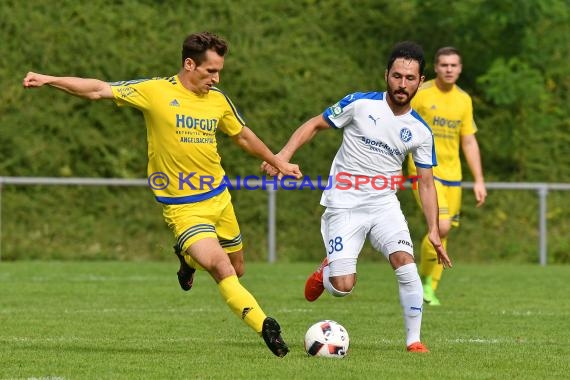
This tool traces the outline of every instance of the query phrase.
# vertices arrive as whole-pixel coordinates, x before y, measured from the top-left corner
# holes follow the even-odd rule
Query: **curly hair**
[[[410,41],[404,41],[396,44],[393,48],[388,61],[387,66],[387,71],[390,70],[393,64],[396,59],[401,58],[417,61],[419,63],[420,75],[423,75],[425,67],[426,62],[425,61],[423,49],[420,45],[414,42]]]

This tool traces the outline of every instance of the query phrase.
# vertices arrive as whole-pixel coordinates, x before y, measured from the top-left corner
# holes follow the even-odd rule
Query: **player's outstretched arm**
[[[434,182],[432,169],[430,167],[429,169],[418,167],[417,170],[419,186],[418,190],[421,204],[428,226],[428,238],[436,250],[438,259],[438,263],[443,264],[444,267],[452,267],[451,261],[447,254],[447,253],[441,242],[439,231],[439,212],[438,207],[437,194]]]
[[[297,164],[292,164],[273,154],[271,151],[250,128],[244,127],[240,133],[232,137],[233,141],[244,150],[250,154],[263,160],[271,165],[284,175],[292,176],[298,179],[302,177],[302,174]]]
[[[291,159],[296,151],[307,142],[311,141],[318,132],[330,128],[330,125],[326,122],[321,114],[320,114],[304,122],[292,135],[285,146],[281,150],[278,155],[288,162]]]
[[[28,72],[23,81],[23,86],[26,88],[35,88],[47,85],[64,91],[73,95],[92,100],[107,99],[111,99],[114,97],[110,85],[106,82],[96,79],[73,77],[60,77],[41,74],[32,72]]]
[[[330,128],[329,124],[323,118],[322,114],[320,114],[308,120],[299,127],[296,130],[292,135],[286,144],[276,156],[287,162],[289,162],[297,150],[306,143],[313,139],[313,138],[319,131]],[[276,175],[276,169],[269,161],[264,161],[261,165],[261,170],[266,172],[270,175]]]

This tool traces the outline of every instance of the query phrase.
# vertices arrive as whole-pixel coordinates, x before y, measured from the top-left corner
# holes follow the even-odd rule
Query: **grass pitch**
[[[506,265],[458,265],[445,273],[438,295],[444,306],[425,307],[422,340],[432,349],[429,354],[405,353],[403,324],[393,272],[386,263],[360,263],[358,284],[351,296],[339,300],[326,294],[314,303],[307,303],[302,295],[305,278],[318,263],[249,263],[242,282],[256,297],[265,312],[279,320],[291,351],[283,360],[273,356],[259,337],[230,312],[219,295],[213,281],[205,272],[198,273],[192,290],[187,293],[179,289],[176,278],[177,263],[137,262],[0,262],[0,379],[383,379],[561,379],[570,377],[570,334],[569,330],[570,310],[570,266]],[[341,360],[306,357],[303,348],[303,336],[308,326],[321,319],[335,319],[347,327],[351,342],[348,356]]]

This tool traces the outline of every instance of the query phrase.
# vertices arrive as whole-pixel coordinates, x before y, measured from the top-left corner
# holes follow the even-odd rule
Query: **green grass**
[[[445,273],[439,294],[443,307],[425,307],[422,340],[433,350],[427,355],[405,353],[403,325],[394,275],[386,263],[367,263],[359,265],[359,282],[351,296],[339,300],[326,295],[314,303],[307,303],[302,296],[303,281],[317,263],[275,264],[251,263],[242,281],[255,296],[266,312],[279,320],[292,352],[282,360],[274,357],[259,338],[226,308],[211,279],[204,272],[198,273],[193,291],[186,293],[179,290],[175,275],[176,262],[57,262],[25,261],[0,263],[0,379],[52,378],[79,379],[312,379],[383,379],[549,379],[568,378],[570,373],[569,290],[570,266],[494,265],[457,264],[455,268]],[[304,354],[302,343],[305,330],[319,319],[336,319],[350,332],[351,344],[348,356],[342,360],[310,358]]]

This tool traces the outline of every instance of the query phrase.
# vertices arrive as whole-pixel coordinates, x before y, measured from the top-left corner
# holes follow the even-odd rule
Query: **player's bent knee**
[[[398,251],[389,255],[389,259],[390,263],[394,269],[396,269],[405,265],[410,264],[415,262],[414,260],[414,256],[411,254],[407,252],[402,251]]]
[[[328,281],[324,280],[324,286],[330,294],[336,297],[343,297],[351,294],[352,290],[354,286],[354,281],[348,281],[343,276],[342,281],[338,278],[328,278]]]
[[[324,279],[324,286],[330,294],[336,297],[343,297],[350,294],[352,291],[356,282],[356,258],[342,258],[330,263],[325,269],[324,275],[329,276]]]
[[[231,263],[221,260],[223,261],[216,262],[212,267],[206,269],[214,279],[218,282],[225,278],[233,275],[237,275],[235,270]]]

